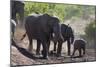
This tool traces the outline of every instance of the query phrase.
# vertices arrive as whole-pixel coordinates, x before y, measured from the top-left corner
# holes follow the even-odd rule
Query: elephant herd
[[[32,51],[34,44],[33,46],[32,41],[33,39],[37,40],[37,43],[36,54],[40,54],[41,53],[42,54],[42,58],[45,59],[49,58],[48,57],[48,54],[51,52],[49,51],[50,43],[51,39],[54,43],[54,48],[52,52],[57,54],[55,55],[57,56],[61,56],[62,46],[63,42],[67,41],[67,44],[66,44],[68,48],[68,55],[71,56],[71,50],[70,52],[71,44],[75,43],[74,44],[74,49],[73,56],[75,52],[78,48],[79,54],[80,57],[81,55],[81,49],[83,49],[83,54],[85,54],[85,44],[86,44],[84,40],[74,40],[74,34],[72,29],[69,25],[61,24],[60,23],[59,19],[56,17],[51,16],[47,14],[41,14],[43,15],[36,14],[38,15],[31,15],[24,18],[24,23],[25,23],[24,25],[26,32],[23,36],[21,40],[23,40],[26,35],[28,36],[29,44],[29,52],[33,52]],[[12,15],[11,19],[15,20],[16,23],[16,13],[18,13],[22,16],[20,16],[21,18],[19,19],[23,20],[23,15],[24,17],[23,12],[24,14],[23,9],[21,10],[23,11],[18,11],[19,9],[15,10],[12,10]],[[11,21],[11,27],[12,25],[11,29],[12,27],[11,33],[12,31],[14,35],[14,30],[16,25],[13,22],[15,21]],[[40,52],[40,47],[42,44],[43,50]],[[22,2],[21,5],[22,3],[22,8],[23,6],[24,6]],[[19,5],[21,6],[20,3]],[[21,7],[17,7],[20,8],[21,8]],[[13,3],[12,4],[13,6]]]
[[[54,50],[51,52],[56,52],[56,56],[61,56],[61,54],[62,46],[63,42],[67,41],[67,44],[66,44],[68,48],[68,53],[69,57],[71,54],[70,47],[71,49],[71,44],[73,44],[74,40],[74,34],[72,29],[69,25],[61,24],[60,23],[59,19],[55,17],[53,17],[47,14],[42,14],[44,15],[31,15],[26,17],[25,20],[25,28],[26,32],[23,36],[21,40],[23,40],[26,35],[27,34],[29,41],[29,51],[32,52],[32,49],[34,45],[33,46],[32,41],[33,39],[37,40],[37,43],[36,54],[40,54],[40,47],[42,44],[43,50],[41,52],[44,59],[47,59],[48,58],[50,43],[51,39],[54,43]],[[81,53],[81,49],[83,49],[85,55],[85,43],[86,45],[85,41],[81,40],[75,40],[74,47],[74,51],[73,56],[75,52],[78,48],[79,52],[80,53]],[[57,42],[58,44],[57,48],[56,49]],[[81,56],[81,54],[78,55]]]

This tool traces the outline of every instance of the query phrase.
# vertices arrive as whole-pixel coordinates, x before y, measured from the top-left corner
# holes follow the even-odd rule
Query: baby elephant
[[[85,53],[85,48],[86,42],[83,40],[75,40],[74,45],[74,50],[72,56],[74,56],[75,51],[78,50],[79,52],[79,57],[82,57],[82,49],[83,51],[83,56]]]

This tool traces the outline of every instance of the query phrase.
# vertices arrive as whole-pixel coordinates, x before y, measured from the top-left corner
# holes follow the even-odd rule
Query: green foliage
[[[48,3],[44,3],[32,2],[25,2],[25,16],[26,16],[32,13],[38,13],[42,14],[46,13],[52,16],[56,16],[59,17],[60,20],[63,21],[67,19],[71,19],[73,17],[80,17],[78,18],[83,17],[84,18],[85,16],[85,18],[89,16],[91,14],[95,14],[95,7],[93,6],[83,5],[85,6],[81,5],[75,5],[61,4]]]
[[[85,29],[86,37],[89,39],[95,39],[96,37],[96,22],[94,21],[95,22],[91,22],[90,25],[89,23]]]
[[[72,6],[74,5],[68,5],[67,7],[66,5],[65,11],[66,11],[65,15],[66,13],[65,18],[65,19],[69,19],[73,17],[74,16],[79,16],[81,11],[80,12],[80,8],[76,5]]]
[[[25,16],[27,16],[27,15],[35,12],[40,13],[46,13],[47,12],[49,8],[49,4],[45,3],[37,3],[29,2],[25,2]]]

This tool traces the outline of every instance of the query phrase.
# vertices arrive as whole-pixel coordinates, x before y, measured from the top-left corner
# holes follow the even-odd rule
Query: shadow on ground
[[[15,46],[20,53],[29,58],[34,60],[35,59],[40,59],[40,57],[35,57],[34,54],[33,54],[29,52],[24,48],[18,46],[12,38],[12,45]]]

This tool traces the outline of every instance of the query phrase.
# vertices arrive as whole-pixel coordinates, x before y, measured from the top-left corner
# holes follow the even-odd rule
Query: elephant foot
[[[56,54],[56,51],[51,51],[51,53]]]
[[[42,56],[38,59],[44,59],[48,60],[49,59],[48,56]]]
[[[43,57],[38,58],[41,59],[47,59],[49,58]]]
[[[36,52],[36,55],[40,55],[40,52]]]
[[[74,58],[74,55],[69,56],[72,58]]]
[[[60,57],[62,55],[60,54],[56,54],[57,57]]]
[[[54,50],[50,51],[50,54],[56,54],[56,51],[52,51]]]
[[[42,57],[42,59],[48,59],[48,55],[47,57]]]
[[[43,58],[42,56],[41,59],[48,59],[48,53],[46,54],[42,49],[42,54]]]
[[[82,58],[84,56],[71,56],[71,58]]]
[[[83,56],[81,55],[78,56],[79,58]]]

